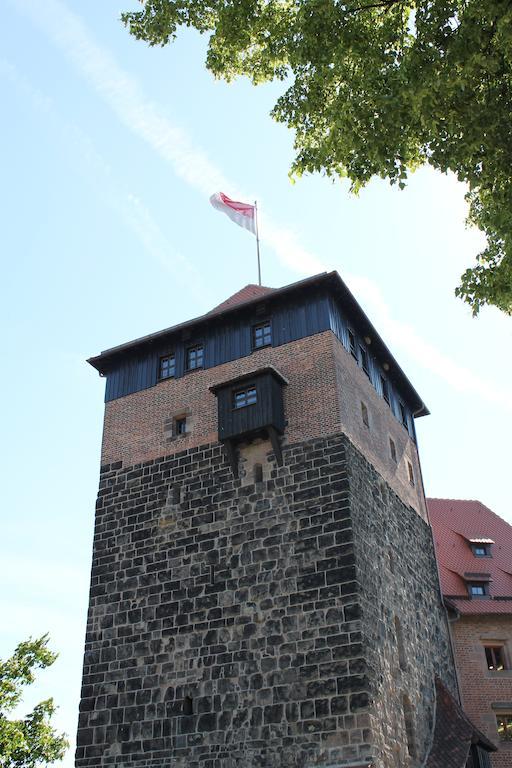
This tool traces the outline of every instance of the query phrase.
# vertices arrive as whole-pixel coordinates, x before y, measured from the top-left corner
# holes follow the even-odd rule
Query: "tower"
[[[333,271],[278,289],[248,286],[204,316],[101,353],[88,361],[106,378],[106,402],[76,767],[129,766],[136,768],[264,768],[320,766],[336,768],[441,766],[436,712],[444,729],[458,717],[455,676],[422,485],[413,419],[429,412],[339,275]],[[470,750],[479,750],[479,735],[466,723],[452,738],[465,762]]]

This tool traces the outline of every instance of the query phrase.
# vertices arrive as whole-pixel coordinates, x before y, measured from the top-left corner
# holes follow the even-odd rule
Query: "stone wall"
[[[401,690],[409,692],[419,756],[427,740],[433,673],[449,667],[429,529],[413,509],[405,506],[343,435],[309,440],[284,447],[284,465],[278,468],[270,455],[258,484],[245,471],[235,480],[220,445],[213,443],[129,467],[117,462],[103,466],[98,501],[76,765],[80,768],[121,765],[137,768],[303,768],[310,766],[362,766],[374,761],[376,768],[395,768],[394,754],[405,760]],[[395,624],[397,605],[408,638],[405,649],[407,667],[397,678]],[[393,570],[388,556],[394,544]]]
[[[360,598],[363,635],[373,688],[372,693],[375,704],[372,714],[374,741],[379,757],[378,765],[387,768],[422,765],[430,747],[435,709],[434,675],[438,675],[457,698],[457,691],[447,623],[439,586],[431,528],[410,507],[406,507],[364,457],[347,440],[347,471],[349,480],[351,519],[354,535],[357,570],[361,587]],[[407,705],[412,719],[408,738],[406,730]]]

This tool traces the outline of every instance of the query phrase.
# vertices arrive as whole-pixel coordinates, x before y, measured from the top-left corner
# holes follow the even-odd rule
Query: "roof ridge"
[[[245,286],[234,293],[207,313],[209,315],[223,311],[225,309],[246,303],[252,300],[266,295],[275,291],[276,289],[258,284],[250,283]]]

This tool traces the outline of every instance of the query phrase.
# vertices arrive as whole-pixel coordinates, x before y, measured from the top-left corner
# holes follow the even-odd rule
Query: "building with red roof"
[[[499,749],[491,758],[493,768],[511,768],[512,764],[512,527],[478,500],[427,499],[427,505],[434,536],[443,595],[450,617],[451,632],[463,706],[465,711],[474,723]]]

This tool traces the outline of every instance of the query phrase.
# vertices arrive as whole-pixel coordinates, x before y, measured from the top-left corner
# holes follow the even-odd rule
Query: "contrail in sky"
[[[184,131],[170,120],[157,105],[147,99],[135,78],[123,70],[110,52],[95,41],[81,19],[60,0],[11,0],[15,8],[29,17],[63,52],[95,91],[102,97],[125,127],[154,149],[172,168],[176,175],[206,198],[215,191],[222,190],[239,199],[253,199],[250,195],[222,173],[202,149],[196,147]],[[436,374],[458,391],[472,393],[512,410],[512,403],[508,393],[466,368],[456,365],[453,360],[419,337],[410,325],[395,321],[377,286],[366,278],[344,275],[372,313],[376,325],[394,345],[404,350],[423,367]],[[275,223],[270,216],[265,215],[261,236],[290,270],[300,274],[310,274],[326,271],[326,265],[315,255],[302,247],[295,232]]]

